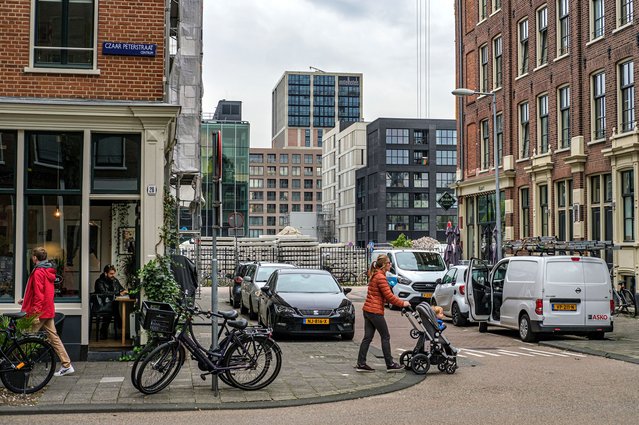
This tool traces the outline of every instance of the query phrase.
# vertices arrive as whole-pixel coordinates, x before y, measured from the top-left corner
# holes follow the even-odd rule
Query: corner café
[[[160,103],[68,101],[60,100],[40,101],[0,98],[0,312],[20,311],[18,301],[23,297],[29,273],[32,267],[30,252],[33,247],[44,246],[51,260],[55,261],[60,280],[56,285],[55,310],[66,315],[63,327],[62,339],[72,359],[86,359],[90,349],[99,349],[130,344],[130,340],[111,334],[107,340],[99,339],[97,326],[90,313],[90,295],[104,266],[112,263],[117,269],[116,276],[125,287],[129,272],[154,257],[159,239],[158,230],[163,225],[163,189],[168,175],[165,154],[174,139],[174,128],[179,106]],[[128,310],[124,309],[125,328],[128,332]]]

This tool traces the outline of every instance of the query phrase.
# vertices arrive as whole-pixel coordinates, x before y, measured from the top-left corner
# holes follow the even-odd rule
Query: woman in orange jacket
[[[382,344],[382,349],[386,364],[387,372],[398,372],[403,370],[402,366],[393,361],[390,345],[390,336],[387,324],[384,318],[384,305],[386,301],[398,307],[410,307],[409,301],[403,301],[394,295],[391,290],[386,278],[386,272],[391,268],[391,263],[387,255],[380,255],[372,265],[369,271],[369,279],[367,295],[363,308],[364,324],[364,336],[360,346],[357,365],[355,367],[358,372],[374,372],[373,368],[367,365],[366,360],[368,350],[376,330],[379,332]]]

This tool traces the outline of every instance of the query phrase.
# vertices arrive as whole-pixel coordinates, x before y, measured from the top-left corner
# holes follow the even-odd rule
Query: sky
[[[454,87],[454,16],[452,0],[432,1],[428,20],[424,0],[204,0],[203,51],[203,112],[212,114],[220,99],[242,101],[243,120],[251,123],[251,147],[269,147],[271,139],[271,92],[285,71],[309,71],[311,66],[329,72],[358,72],[363,74],[363,119],[369,122],[381,117],[406,118],[454,118],[454,97],[450,94]],[[424,51],[425,28],[418,37],[418,15],[422,17],[421,28],[430,22],[430,52],[420,57],[430,59],[430,68],[424,65],[425,59],[418,60],[418,51]],[[428,107],[425,103],[427,86],[430,92]],[[426,68],[431,76],[426,85]],[[421,62],[421,75],[418,79],[418,66]]]

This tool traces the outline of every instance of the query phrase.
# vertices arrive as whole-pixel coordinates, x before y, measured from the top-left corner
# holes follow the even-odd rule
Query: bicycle
[[[171,383],[178,373],[184,363],[187,349],[198,364],[198,368],[204,372],[199,376],[204,380],[207,375],[216,375],[229,385],[245,390],[256,390],[266,387],[277,377],[281,368],[281,350],[275,341],[270,338],[271,330],[259,327],[247,327],[248,322],[244,319],[228,320],[233,312],[222,312],[214,315],[209,311],[203,312],[196,306],[192,307],[184,306],[182,314],[185,320],[174,331],[169,340],[160,344],[146,355],[139,366],[136,378],[137,389],[144,394],[153,394],[159,392]],[[224,318],[226,331],[224,338],[220,341],[219,348],[214,350],[205,348],[198,342],[193,333],[193,316],[204,316],[209,320],[212,316]]]
[[[346,269],[338,269],[328,265],[324,265],[323,269],[329,272],[340,284],[351,283],[355,284],[358,278],[355,273]]]
[[[618,315],[622,313],[630,315],[633,317],[637,317],[637,301],[634,295],[631,291],[625,288],[625,284],[621,283],[620,282],[618,290],[613,287],[613,298],[615,307],[614,310],[614,315]]]
[[[19,336],[16,325],[17,320],[26,316],[26,312],[2,314],[9,319],[8,326],[0,331],[5,336],[0,348],[0,380],[9,391],[20,394],[29,394],[39,391],[49,382],[53,375],[56,363],[56,357],[52,346],[42,337],[38,335]]]

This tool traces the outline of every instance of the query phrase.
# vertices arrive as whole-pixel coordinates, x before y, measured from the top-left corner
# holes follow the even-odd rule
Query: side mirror
[[[353,289],[349,287],[345,287],[344,289],[343,287],[343,291],[345,295],[349,294],[352,290]]]
[[[441,278],[437,278],[439,279],[436,279],[435,283],[436,285],[440,285],[442,283],[442,279]]]
[[[250,276],[246,276],[242,278],[244,279],[243,280],[246,282],[252,282],[252,277]]]
[[[270,296],[271,294],[270,288],[267,286],[263,286],[261,290],[261,293],[267,296]]]

